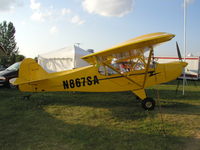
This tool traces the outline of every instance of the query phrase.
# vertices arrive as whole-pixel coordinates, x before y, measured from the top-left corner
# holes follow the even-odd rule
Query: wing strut
[[[128,80],[140,87],[139,89],[142,89],[143,88],[142,85],[139,84],[130,78],[123,74],[119,71],[110,65],[103,62],[102,64],[110,68],[115,71],[119,74],[121,75]]]
[[[147,79],[147,76],[149,69],[150,64],[153,52],[153,47],[150,47],[150,50],[148,60],[146,67],[144,79],[143,86],[142,86],[144,89],[145,85]]]

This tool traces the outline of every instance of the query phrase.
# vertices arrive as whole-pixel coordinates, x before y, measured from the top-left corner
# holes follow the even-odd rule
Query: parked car
[[[0,65],[0,71],[7,69],[2,65]]]
[[[15,63],[4,70],[2,71],[0,71],[0,86],[4,86],[6,87],[13,88],[14,86],[12,84],[11,85],[9,81],[10,79],[18,77],[19,65],[20,67],[21,62],[17,62]]]

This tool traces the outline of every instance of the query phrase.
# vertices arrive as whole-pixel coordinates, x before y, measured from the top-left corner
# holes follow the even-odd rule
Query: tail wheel
[[[149,97],[145,98],[146,99],[142,100],[142,107],[146,110],[153,110],[155,106],[155,100],[154,100],[151,98],[147,98]]]

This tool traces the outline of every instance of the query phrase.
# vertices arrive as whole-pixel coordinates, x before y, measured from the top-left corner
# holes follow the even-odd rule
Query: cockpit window
[[[110,65],[110,67],[108,66],[100,65],[99,68],[99,73],[103,75],[109,75],[118,74],[120,72],[122,74],[126,73],[131,72],[142,70],[144,70],[146,68],[148,60],[148,57],[146,57],[142,56],[138,58],[126,59],[118,59],[114,58],[109,65]],[[152,59],[150,63],[149,68],[155,68],[156,63]]]
[[[98,70],[101,75],[106,75],[106,76],[110,75],[117,74],[117,72],[110,68],[106,66],[99,66],[99,69]]]

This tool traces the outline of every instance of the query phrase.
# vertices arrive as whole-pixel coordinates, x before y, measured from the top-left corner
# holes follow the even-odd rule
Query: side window
[[[145,64],[141,62],[137,62],[139,63],[135,63],[134,68],[132,69],[137,70],[143,70],[145,68]]]
[[[121,62],[117,61],[119,62],[116,61],[112,61],[110,65],[112,66],[112,68],[106,67],[108,66],[102,66],[104,65],[99,66],[98,70],[101,75],[105,75],[106,76],[115,74],[119,74],[117,73],[120,72],[122,74],[130,72],[138,71],[139,70],[143,70],[145,69],[147,64],[148,58],[142,57],[144,58],[136,58],[127,60],[119,61]],[[156,63],[153,61],[152,60],[149,67],[151,68],[155,68]],[[114,70],[112,69],[113,67],[114,69]]]
[[[105,66],[99,66],[98,71],[101,75],[106,75],[106,71]]]
[[[99,66],[98,71],[101,75],[106,75],[106,76],[110,75],[117,74],[117,72],[110,68],[106,66]]]
[[[120,63],[119,64],[119,68],[121,73],[129,72],[133,70],[130,68],[132,68],[130,63],[124,62]]]
[[[131,60],[130,59],[130,63],[132,67],[132,71],[142,70],[145,69],[146,64],[145,59],[145,58],[140,59],[142,58],[136,58]]]

